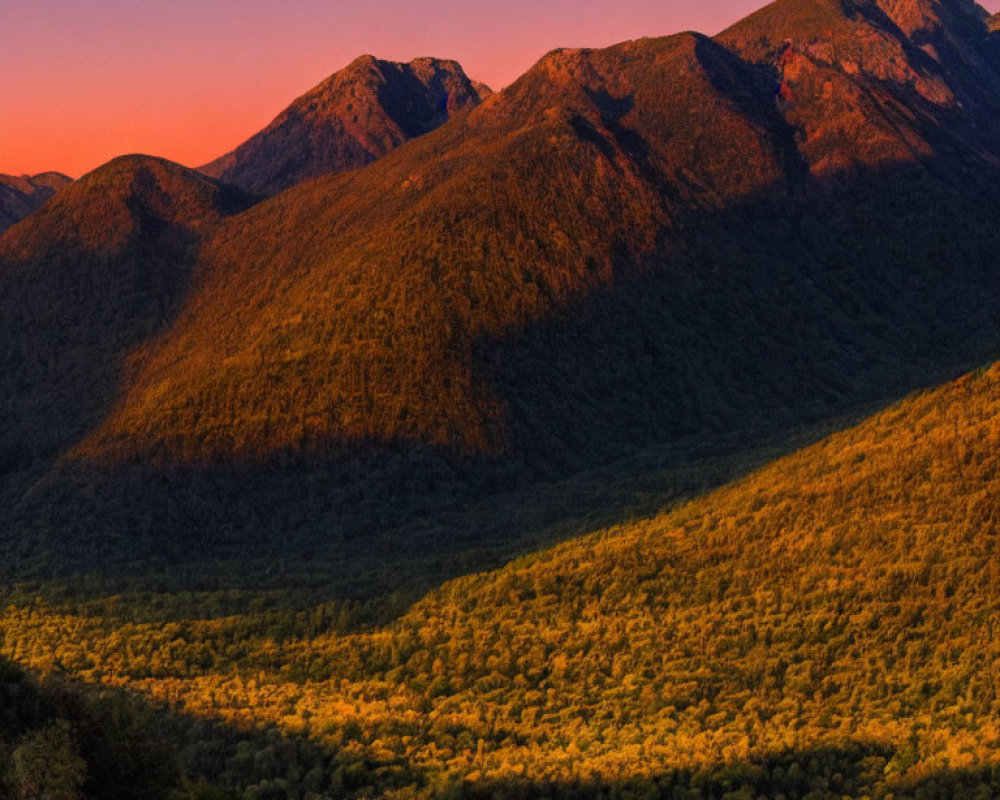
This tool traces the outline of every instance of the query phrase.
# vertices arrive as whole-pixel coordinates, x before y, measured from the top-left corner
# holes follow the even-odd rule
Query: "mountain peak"
[[[907,40],[916,47],[924,47],[943,32],[955,41],[970,42],[982,37],[989,19],[987,12],[971,0],[775,0],[732,26],[718,36],[718,40],[741,45],[741,49],[759,53],[759,47],[785,42],[834,43],[846,44],[849,36],[871,39],[873,30],[900,40]]]
[[[120,252],[147,221],[156,220],[156,228],[200,228],[226,211],[239,206],[235,191],[221,186],[211,178],[161,158],[133,154],[118,157],[84,176],[58,193],[55,198],[18,227],[8,232],[2,240],[12,256],[22,252],[34,254],[72,250],[93,253]]]
[[[745,59],[773,73],[777,95],[786,120],[799,132],[800,148],[814,173],[822,176],[857,166],[873,167],[924,158],[941,148],[972,147],[994,153],[1000,115],[1000,75],[987,49],[989,35],[984,11],[968,0],[777,0],[720,34],[716,40]]]
[[[964,28],[969,32],[981,27],[986,13],[974,0],[869,0],[864,5],[873,6],[879,9],[908,36],[912,37],[922,32],[932,31],[945,27],[957,32]]]
[[[422,57],[405,64],[387,61],[365,54],[333,74],[291,104],[263,130],[235,150],[200,168],[202,172],[258,195],[272,195],[311,177],[357,168],[377,159],[407,140],[431,131],[457,112],[479,103],[490,92],[481,84],[473,84],[456,61]]]
[[[0,237],[0,341],[16,335],[25,345],[23,352],[6,349],[0,356],[0,371],[9,386],[20,387],[12,404],[0,413],[0,463],[22,463],[26,440],[33,443],[35,457],[57,451],[98,422],[114,389],[117,366],[130,348],[163,325],[183,298],[194,259],[205,237],[227,213],[243,207],[237,191],[199,173],[162,159],[137,155],[120,156],[63,189],[51,201]]]
[[[344,71],[355,69],[363,68],[367,66],[371,66],[376,64],[380,61],[372,54],[367,53],[360,55],[350,62],[344,69]],[[334,73],[335,76],[338,73]]]

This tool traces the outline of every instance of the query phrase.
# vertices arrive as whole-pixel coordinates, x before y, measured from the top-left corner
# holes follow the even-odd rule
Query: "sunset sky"
[[[0,172],[19,174],[58,169],[75,177],[122,153],[144,152],[196,166],[225,152],[265,125],[290,101],[363,52],[398,61],[424,55],[458,59],[471,76],[502,89],[549,49],[561,46],[602,46],[626,39],[692,29],[713,34],[763,3],[759,0],[506,0],[497,3],[478,0],[183,0],[156,3],[131,0],[0,0],[0,76]],[[991,0],[992,10],[1000,9],[1000,0]]]

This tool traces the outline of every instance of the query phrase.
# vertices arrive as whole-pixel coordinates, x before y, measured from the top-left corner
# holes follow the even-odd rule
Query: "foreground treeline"
[[[207,720],[169,713],[128,692],[83,686],[53,676],[41,681],[0,658],[0,798],[26,800],[235,800],[239,798],[284,798],[318,796],[315,791],[336,788],[338,797],[378,783],[364,761],[304,739],[289,739],[276,730],[239,730]]]
[[[635,776],[577,778],[572,780],[534,779],[513,773],[502,779],[472,780],[458,776],[433,776],[402,761],[391,767],[362,758],[352,748],[324,746],[304,736],[286,736],[277,730],[231,729],[209,721],[152,709],[146,702],[127,693],[89,688],[54,679],[39,682],[5,660],[0,665],[0,797],[21,800],[314,800],[379,796],[452,800],[748,800],[775,798],[811,800],[966,798],[984,800],[1000,793],[1000,766],[938,771],[920,768],[914,743],[895,749],[853,742],[779,753],[743,761],[646,774],[640,765]]]
[[[7,661],[0,659],[0,797],[32,800],[68,800],[90,797],[112,800],[141,797],[151,800],[167,797],[167,788],[180,785],[181,773],[177,755],[147,704],[116,692],[83,692],[62,681],[50,680],[40,683]]]

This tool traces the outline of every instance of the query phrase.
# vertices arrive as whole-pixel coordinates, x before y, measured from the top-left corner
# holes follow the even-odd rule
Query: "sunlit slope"
[[[728,767],[729,791],[748,785],[766,796],[806,796],[806,779],[790,772],[826,775],[822,797],[861,797],[930,782],[927,797],[949,797],[947,774],[1000,760],[998,603],[997,523],[1000,366],[919,394],[866,421],[667,514],[618,526],[513,563],[498,571],[453,581],[432,593],[386,630],[348,636],[323,632],[335,623],[324,608],[283,619],[263,611],[214,621],[182,621],[169,626],[115,622],[115,614],[66,616],[40,605],[7,610],[3,651],[29,667],[69,669],[78,676],[131,686],[192,713],[304,732],[364,762],[368,771],[358,782],[379,792],[402,786],[434,794],[451,776],[467,778],[464,791],[525,796],[538,781],[638,781],[668,797],[681,776],[673,769]],[[743,762],[777,754],[779,759],[763,772]]]
[[[617,664],[636,684],[662,691],[686,674],[692,682],[739,693],[740,686],[761,699],[792,693],[836,719],[858,712],[892,715],[951,714],[961,709],[983,713],[996,707],[993,666],[1000,653],[992,632],[997,603],[998,444],[1000,440],[1000,367],[995,366],[935,390],[919,393],[853,429],[838,434],[676,510],[644,522],[630,523],[521,561],[499,572],[453,582],[412,614],[413,626],[449,619],[448,647],[461,652],[487,623],[513,631],[538,619],[549,621],[556,653],[571,656],[567,669],[586,682]],[[602,626],[625,626],[628,651],[602,645]],[[787,669],[804,659],[820,663],[797,669],[795,684],[773,672],[782,658]],[[533,642],[510,635],[495,651],[510,645],[512,658]]]
[[[998,122],[998,78],[995,38],[987,28],[985,10],[966,0],[884,0],[859,4],[830,0],[778,0],[739,22],[717,37],[719,42],[772,72],[781,113],[799,131],[799,147],[815,175],[830,175],[848,168],[898,163],[944,152],[957,155],[964,150],[993,151]]]
[[[166,462],[255,461],[290,453],[322,453],[376,443],[518,459],[547,468],[611,457],[639,444],[688,434],[783,424],[896,392],[936,371],[988,351],[996,337],[993,260],[997,223],[988,210],[990,162],[972,149],[914,152],[882,173],[850,171],[830,187],[811,180],[819,156],[800,148],[796,127],[782,116],[770,79],[708,38],[684,35],[633,42],[600,51],[555,51],[508,90],[364,170],[305,183],[229,221],[202,254],[187,301],[174,326],[132,354],[128,381],[108,422],[78,449],[78,455],[121,461],[155,456]],[[863,129],[884,111],[876,96],[872,113],[855,115]]]
[[[748,749],[798,748],[823,739],[910,743],[908,759],[926,769],[1000,758],[1000,735],[995,722],[1000,705],[1000,644],[995,629],[1000,583],[998,566],[1000,367],[995,367],[909,399],[869,420],[671,513],[615,529],[519,562],[499,572],[450,583],[414,610],[389,634],[331,644],[330,675],[361,675],[433,697],[439,713],[463,713],[540,749],[538,770],[576,771],[629,764],[655,774],[656,763],[741,758]],[[367,641],[359,658],[350,652]]]

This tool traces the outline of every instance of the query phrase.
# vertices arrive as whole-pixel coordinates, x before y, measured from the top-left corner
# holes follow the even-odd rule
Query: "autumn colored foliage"
[[[995,20],[966,0],[779,0],[714,38],[691,34],[629,42],[602,50],[554,50],[507,90],[489,96],[450,61],[395,65],[365,57],[296,102],[269,129],[201,173],[148,156],[123,156],[67,187],[0,236],[0,657],[0,792],[18,797],[270,800],[338,798],[861,798],[990,797],[1000,791],[997,515],[1000,372],[998,350],[1000,59]]]

